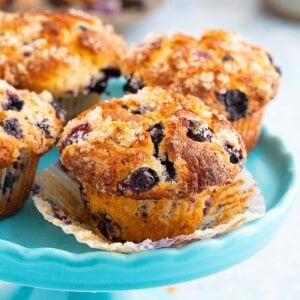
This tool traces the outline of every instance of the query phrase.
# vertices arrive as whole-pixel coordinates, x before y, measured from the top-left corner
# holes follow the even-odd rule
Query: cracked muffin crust
[[[125,44],[122,38],[115,33],[111,26],[103,24],[100,19],[76,10],[71,10],[67,12],[54,12],[46,11],[38,12],[6,13],[0,12],[0,77],[17,88],[23,88],[38,92],[45,90],[50,91],[56,100],[62,102],[62,106],[69,112],[68,119],[87,107],[99,100],[99,94],[102,93],[110,76],[119,76],[120,57],[125,50]],[[85,107],[83,102],[88,101],[84,96],[95,94],[93,98]],[[68,102],[83,96],[73,107]],[[68,101],[64,104],[63,100]],[[79,106],[79,110],[75,109]]]
[[[68,170],[82,183],[91,185],[99,192],[106,195],[115,195],[135,199],[159,199],[163,197],[174,199],[183,198],[192,193],[197,193],[208,187],[228,184],[239,173],[244,164],[246,157],[244,145],[240,137],[232,128],[226,118],[212,111],[198,98],[191,96],[186,96],[159,88],[146,88],[135,94],[130,94],[119,99],[115,99],[97,104],[69,122],[62,133],[58,146],[61,152],[61,163]]]
[[[275,97],[279,85],[280,71],[269,52],[262,48],[248,43],[237,33],[218,30],[207,30],[199,39],[180,33],[170,36],[160,36],[150,37],[143,42],[132,47],[128,52],[123,61],[123,73],[127,75],[128,82],[125,86],[125,91],[133,92],[144,86],[159,86],[165,88],[170,88],[185,95],[189,94],[197,96],[212,108],[225,115],[232,124],[243,136],[248,152],[254,147],[259,135],[262,116],[265,108],[269,101]]]
[[[47,152],[53,145],[62,128],[63,120],[63,116],[52,105],[52,97],[50,93],[46,91],[40,94],[33,93],[26,90],[17,90],[6,82],[0,79],[0,219],[5,217],[14,213],[22,207],[29,193],[35,174],[36,169],[40,156]]]

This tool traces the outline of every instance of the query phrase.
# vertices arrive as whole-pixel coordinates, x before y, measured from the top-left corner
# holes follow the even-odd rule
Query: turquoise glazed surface
[[[263,218],[246,224],[230,233],[218,238],[192,243],[181,248],[152,250],[133,254],[122,254],[99,251],[78,243],[72,236],[64,234],[60,229],[45,221],[35,208],[30,198],[24,209],[16,215],[0,222],[0,280],[11,282],[23,285],[60,290],[79,291],[111,291],[144,288],[172,284],[202,277],[222,270],[240,262],[252,255],[267,244],[275,235],[284,219],[292,203],[291,195],[294,189],[296,180],[295,165],[292,157],[279,139],[264,129],[257,147],[248,158],[247,167],[252,173],[263,193],[266,200],[267,212]],[[57,160],[58,154],[56,150],[51,150],[40,162],[39,171]]]

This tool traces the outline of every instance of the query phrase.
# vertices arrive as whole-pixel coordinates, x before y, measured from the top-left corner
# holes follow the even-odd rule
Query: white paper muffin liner
[[[33,191],[33,200],[36,207],[46,220],[61,228],[67,234],[72,234],[78,242],[86,244],[92,248],[108,251],[125,253],[129,253],[160,248],[173,247],[179,247],[191,242],[201,240],[217,237],[238,227],[246,222],[262,217],[265,212],[265,203],[261,192],[250,173],[244,169],[237,177],[232,184],[222,189],[212,197],[210,202],[216,207],[208,207],[208,210],[199,229],[188,235],[180,235],[174,238],[167,238],[157,241],[145,240],[139,243],[129,242],[122,243],[118,242],[110,242],[104,237],[95,234],[89,221],[89,214],[81,197],[80,188],[77,182],[58,164],[54,164],[37,175]],[[239,203],[239,213],[234,213],[234,205]]]
[[[22,150],[18,159],[10,164],[6,168],[0,169],[0,220],[8,217],[13,215],[19,211],[23,207],[30,192],[31,187],[34,180],[35,175],[37,166],[39,161],[39,157]]]

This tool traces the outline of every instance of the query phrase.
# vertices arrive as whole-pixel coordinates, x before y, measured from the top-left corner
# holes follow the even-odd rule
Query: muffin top
[[[52,97],[49,92],[45,92],[38,94],[24,90],[17,90],[4,81],[0,79],[0,169],[6,167],[18,158],[21,151],[27,151],[33,155],[41,155],[47,151],[54,143],[62,128],[62,115],[51,105]]]
[[[81,114],[67,124],[61,136],[58,146],[61,152],[61,163],[68,170],[83,184],[90,184],[101,193],[109,195],[121,195],[129,198],[140,199],[182,198],[193,192],[198,192],[211,186],[228,184],[239,173],[246,159],[246,154],[243,142],[240,137],[232,128],[226,118],[210,110],[200,99],[193,96],[186,96],[158,88],[144,88],[136,94],[129,94],[121,98],[99,103]]]
[[[242,118],[266,105],[275,95],[278,87],[280,76],[280,70],[274,64],[272,57],[266,50],[248,43],[237,33],[218,30],[208,30],[199,39],[179,33],[171,36],[164,36],[150,37],[140,44],[133,46],[128,53],[124,60],[123,70],[125,74],[140,78],[145,86],[159,86],[172,89],[185,94],[190,94],[200,97],[207,104],[223,114],[232,121]]]
[[[123,39],[114,32],[111,26],[105,25],[97,18],[79,11],[72,10],[68,12],[36,12],[6,13],[0,12],[0,77],[17,88],[23,88],[38,92],[48,90],[57,98],[72,95],[76,95],[80,92],[88,92],[104,74],[101,70],[105,69],[118,68],[121,54],[124,52],[125,46]]]

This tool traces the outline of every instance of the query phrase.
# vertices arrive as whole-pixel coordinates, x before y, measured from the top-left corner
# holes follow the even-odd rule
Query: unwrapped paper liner
[[[238,227],[246,222],[262,217],[265,211],[265,204],[262,194],[250,173],[244,169],[230,185],[225,187],[219,188],[211,198],[209,205],[205,208],[206,212],[202,223],[199,229],[188,235],[180,235],[174,238],[167,238],[157,241],[145,240],[139,243],[129,242],[122,243],[118,242],[110,242],[106,238],[94,233],[91,225],[89,222],[89,214],[81,198],[80,188],[77,182],[58,164],[54,164],[37,175],[33,191],[33,200],[36,207],[46,220],[61,228],[67,234],[73,234],[78,242],[86,244],[92,248],[116,252],[129,253],[160,248],[173,247],[179,247],[191,242],[201,240],[217,237]]]

